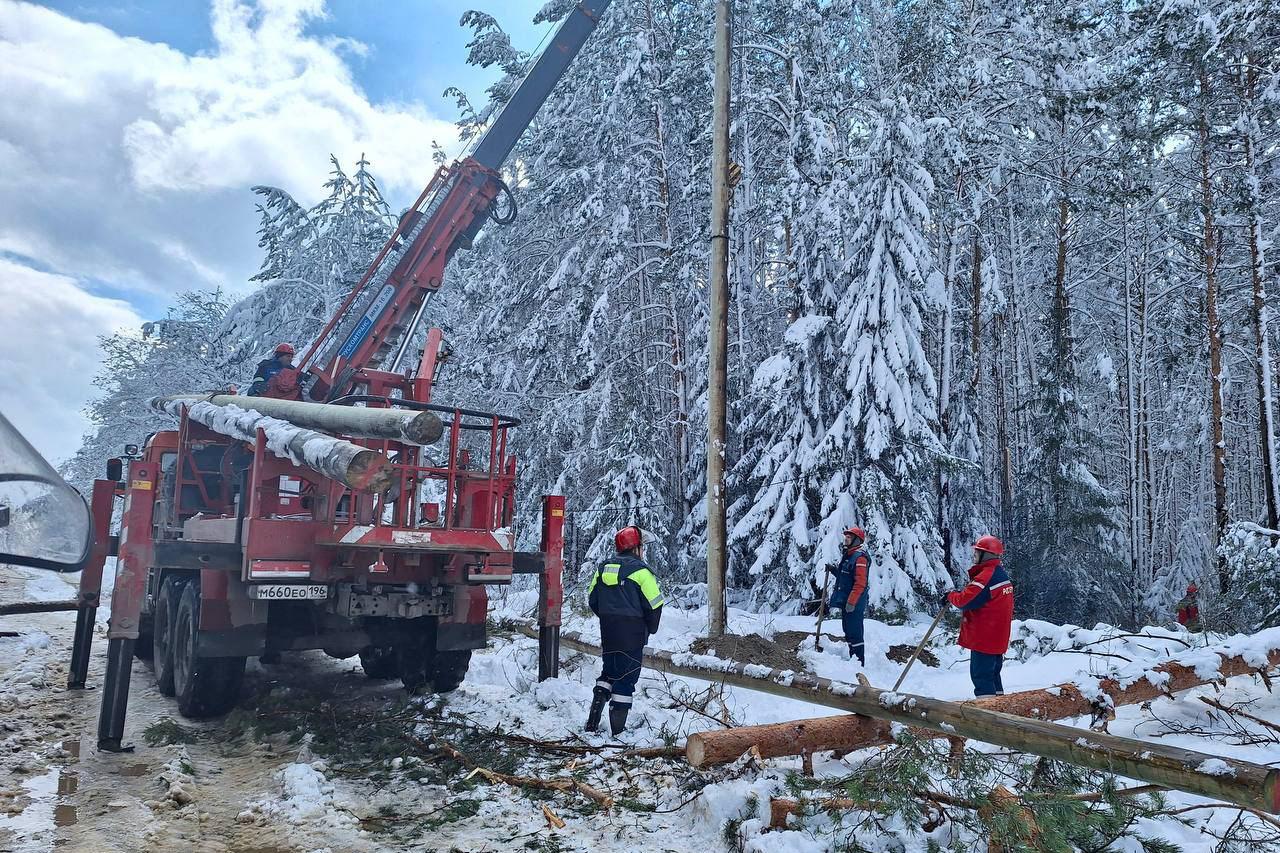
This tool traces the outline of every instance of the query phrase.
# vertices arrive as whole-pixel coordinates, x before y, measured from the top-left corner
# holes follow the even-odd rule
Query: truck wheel
[[[448,693],[456,689],[462,684],[469,666],[472,650],[459,650],[457,651],[437,651],[432,662],[432,690],[437,693]]]
[[[164,580],[157,598],[153,619],[152,644],[152,657],[155,676],[159,692],[165,696],[175,696],[172,639],[176,606],[180,598],[184,584],[179,577],[171,575]]]
[[[245,657],[200,658],[196,656],[200,600],[198,583],[193,582],[185,585],[179,599],[175,615],[171,641],[174,683],[179,712],[185,717],[194,718],[217,716],[229,710],[237,702],[244,673]]]
[[[397,659],[400,677],[407,691],[415,695],[429,692],[444,693],[454,691],[462,682],[469,666],[471,650],[453,651],[435,651],[419,644],[407,645],[397,648]]]
[[[433,654],[433,644],[419,640],[397,644],[394,649],[396,672],[408,692],[415,695],[429,690],[430,671]]]
[[[397,656],[395,650],[389,647],[379,647],[369,646],[359,652],[360,662],[366,676],[371,679],[387,679],[396,677],[399,671]]]

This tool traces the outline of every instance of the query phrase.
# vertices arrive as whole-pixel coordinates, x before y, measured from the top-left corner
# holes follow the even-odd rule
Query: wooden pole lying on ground
[[[1114,774],[1271,813],[1280,813],[1280,770],[1185,749],[1088,731],[1040,720],[1018,717],[976,706],[846,684],[819,677],[771,670],[761,666],[645,649],[645,666],[674,675],[736,686],[938,732],[944,736],[965,737],[1022,752]],[[599,656],[600,648],[571,634],[563,634],[561,646]],[[689,750],[698,735],[691,735],[686,745]]]
[[[70,611],[79,609],[79,602],[75,600],[68,600],[64,601],[43,601],[21,602],[0,605],[0,616],[22,614],[33,614],[37,613]]]
[[[974,700],[971,705],[1007,714],[1045,720],[1059,720],[1088,715],[1108,717],[1118,707],[1146,702],[1164,695],[1190,689],[1222,679],[1259,672],[1259,667],[1240,656],[1220,655],[1220,665],[1215,677],[1202,678],[1193,667],[1171,661],[1152,668],[1157,680],[1167,679],[1160,688],[1145,677],[1123,687],[1116,678],[1104,678],[1099,685],[1099,701],[1092,700],[1071,684]],[[845,715],[701,733],[691,736],[690,741],[698,740],[698,754],[706,757],[702,766],[731,762],[747,750],[731,753],[739,744],[760,745],[762,753],[772,757],[810,753],[827,749],[847,752],[891,742],[891,737],[867,730],[859,721]],[[1280,648],[1267,655],[1271,666],[1280,666]]]

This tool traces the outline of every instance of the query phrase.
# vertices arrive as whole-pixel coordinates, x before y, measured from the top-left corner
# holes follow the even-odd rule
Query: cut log
[[[833,716],[768,725],[732,728],[718,731],[691,734],[686,741],[685,755],[691,766],[698,768],[730,763],[755,746],[763,759],[797,754],[795,743],[804,742],[801,752],[808,754],[824,750],[839,750],[850,737],[885,742],[892,741],[889,722],[868,717],[843,715]]]
[[[1220,653],[1218,670],[1208,679],[1199,674],[1203,669],[1171,661],[1153,668],[1149,674],[1125,685],[1113,677],[1102,679],[1096,695],[1087,697],[1075,684],[1064,684],[1049,688],[980,699],[974,702],[981,707],[1005,713],[1042,719],[1061,719],[1094,714],[1108,717],[1108,711],[1116,707],[1137,704],[1227,678],[1255,673],[1264,668],[1280,666],[1280,648],[1269,651],[1266,662],[1248,661],[1241,655],[1230,656]]]
[[[18,602],[0,605],[0,616],[22,614],[30,614],[78,610],[80,605],[76,600],[66,600],[62,601],[44,601]]]
[[[399,409],[358,407],[260,397],[224,395],[176,395],[152,399],[152,407],[172,414],[175,405],[190,407],[199,402],[206,402],[216,406],[231,406],[288,422],[296,426],[358,438],[384,439],[419,445],[428,445],[437,441],[443,433],[443,423],[434,412]]]
[[[675,654],[645,649],[644,666],[675,675],[740,687],[934,731],[945,736],[965,737],[1025,753],[1102,771],[1262,811],[1280,814],[1280,770],[1176,747],[1083,730],[1041,720],[1018,717],[966,703],[958,703],[852,685],[818,677],[685,653]],[[561,646],[599,656],[600,648],[572,634],[561,633]]]
[[[1219,654],[1220,666],[1211,678],[1201,677],[1193,667],[1171,661],[1153,668],[1150,674],[1124,686],[1115,677],[1102,679],[1095,697],[1086,697],[1076,685],[1071,684],[974,700],[968,704],[1009,714],[1047,720],[1059,720],[1082,716],[1111,717],[1117,707],[1142,703],[1170,693],[1192,689],[1214,681],[1260,671],[1257,661],[1249,662],[1243,656]],[[843,753],[889,743],[891,738],[866,729],[859,721],[846,715],[702,733],[690,737],[690,744],[697,738],[699,755],[709,756],[703,767],[735,760],[741,753],[725,758],[739,740],[787,745],[790,751],[773,753],[773,757],[829,749]],[[1280,666],[1280,648],[1269,652],[1268,661],[1271,666]],[[721,738],[726,739],[723,747],[715,742]]]
[[[249,442],[256,442],[258,429],[263,430],[269,450],[277,456],[313,470],[354,489],[375,492],[383,491],[392,484],[391,463],[382,454],[347,441],[233,405],[219,406],[203,401],[188,405],[153,397],[150,404],[160,412],[179,418],[185,405],[189,418],[223,435]]]

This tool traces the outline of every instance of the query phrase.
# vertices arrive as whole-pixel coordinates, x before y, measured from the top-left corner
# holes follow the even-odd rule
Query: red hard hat
[[[1190,583],[1187,588],[1187,594],[1196,594],[1198,591],[1198,586],[1194,583]]]
[[[856,526],[852,526],[842,531],[847,535],[851,535],[865,542],[866,538],[865,530],[863,528]]]
[[[616,533],[615,538],[615,546],[618,552],[623,552],[642,545],[642,532],[637,526],[629,526],[623,528]]]
[[[1002,542],[997,537],[989,535],[984,535],[975,542],[974,548],[1000,557],[1004,551],[1004,547]]]
[[[295,355],[295,349],[290,343],[280,343],[274,351],[276,355],[282,354]]]

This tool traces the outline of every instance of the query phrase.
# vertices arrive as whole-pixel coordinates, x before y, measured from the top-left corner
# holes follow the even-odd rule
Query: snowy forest
[[[884,619],[933,608],[968,565],[973,538],[989,532],[1004,538],[1022,618],[1133,626],[1164,619],[1190,580],[1206,593],[1205,617],[1215,629],[1280,623],[1280,553],[1274,416],[1277,361],[1266,292],[1278,271],[1268,252],[1280,221],[1276,195],[1280,105],[1280,16],[1273,4],[1249,0],[1023,3],[740,0],[733,53],[730,356],[730,587],[735,605],[794,612],[838,557],[841,530],[854,522],[869,530],[871,611]],[[704,578],[711,2],[616,2],[517,148],[506,175],[520,212],[511,226],[488,225],[471,251],[458,253],[431,317],[455,350],[437,397],[519,417],[521,538],[535,540],[539,495],[568,497],[571,574],[607,555],[617,526],[636,522],[660,541],[646,556],[672,582]],[[303,346],[314,337],[396,225],[397,218],[364,160],[334,164],[324,200],[308,210],[290,195],[310,188],[257,188],[262,262],[252,295],[233,303],[223,291],[180,293],[168,317],[104,340],[103,394],[88,409],[96,428],[64,470],[78,484],[98,475],[104,459],[165,424],[136,403],[152,395],[247,385],[255,364],[280,340]],[[504,72],[483,98],[456,91],[463,138],[473,142],[532,61],[492,16],[469,12],[472,63]],[[571,0],[551,0],[536,17],[555,21],[572,7]],[[444,155],[422,163],[423,184]]]

